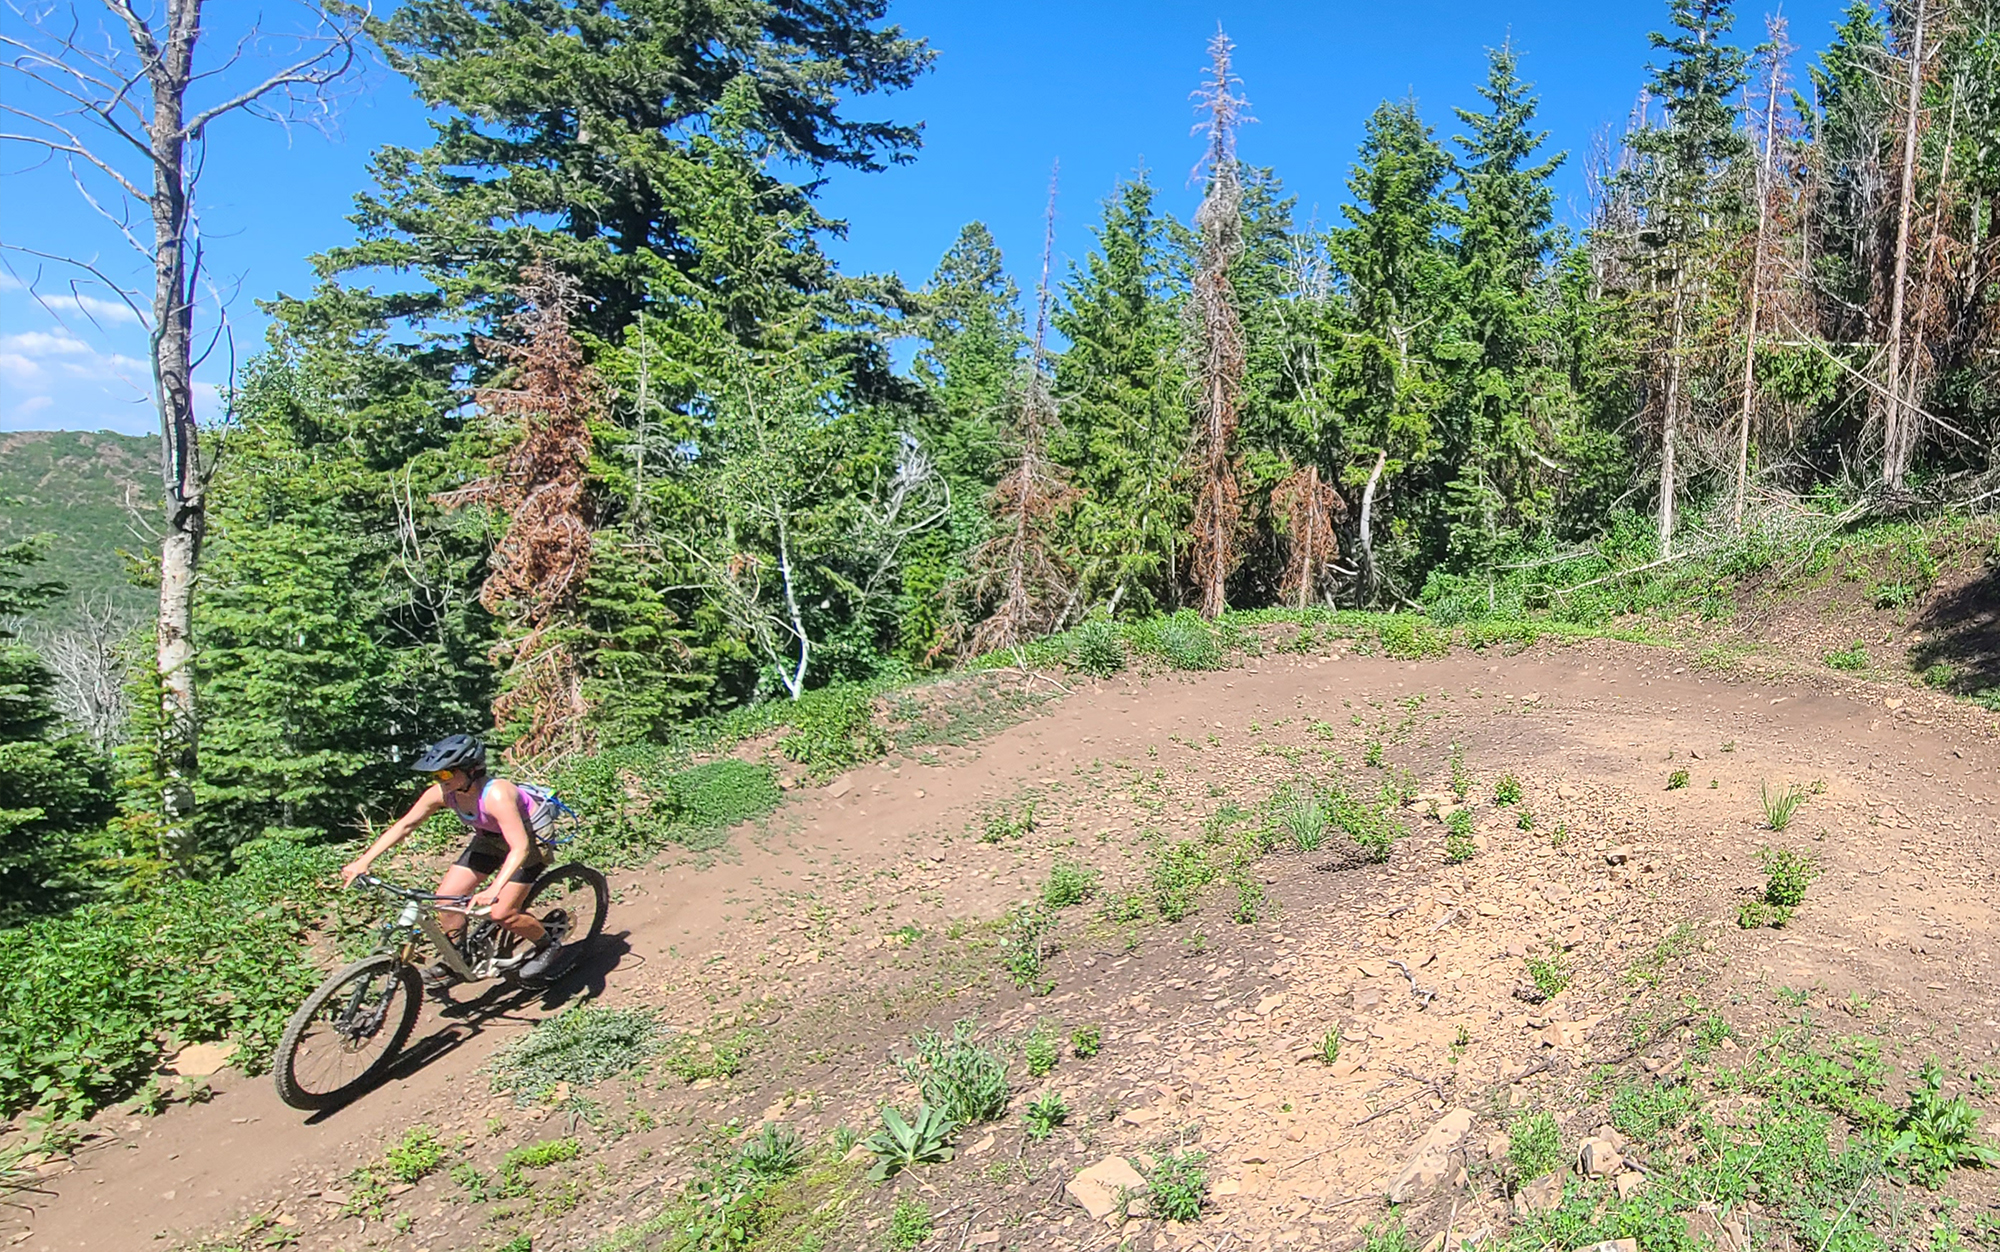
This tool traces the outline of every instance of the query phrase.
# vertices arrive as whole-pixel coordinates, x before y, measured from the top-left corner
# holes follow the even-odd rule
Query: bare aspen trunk
[[[154,291],[150,345],[162,440],[162,475],[165,503],[165,533],[162,539],[156,653],[161,702],[157,754],[166,827],[161,853],[185,866],[197,852],[193,831],[194,783],[198,768],[198,715],[192,607],[205,527],[205,474],[199,460],[199,436],[192,394],[192,293],[190,289],[189,210],[185,163],[184,104],[200,22],[201,0],[171,0],[164,47],[140,47],[151,54],[148,70],[153,96],[150,136],[153,157]]]
[[[1681,277],[1676,273],[1672,327],[1668,350],[1666,384],[1663,411],[1658,525],[1659,556],[1671,556],[1676,517],[1678,412],[1680,384],[1680,345],[1683,328]]]
[[[1747,483],[1747,456],[1755,386],[1755,357],[1773,171],[1776,121],[1776,102],[1782,75],[1782,59],[1785,48],[1783,18],[1771,19],[1770,32],[1774,51],[1769,71],[1762,158],[1756,186],[1757,217],[1753,247],[1745,352],[1731,521],[1731,531],[1741,532]]]
[[[1901,488],[1916,443],[1913,419],[1904,402],[1903,367],[1904,316],[1908,268],[1908,249],[1915,192],[1915,171],[1920,110],[1925,12],[1924,0],[1918,0],[1910,56],[1903,141],[1901,181],[1890,314],[1882,480],[1887,488]]]
[[[1360,511],[1359,530],[1362,560],[1362,608],[1374,602],[1377,588],[1377,573],[1372,544],[1372,512],[1375,495],[1386,464],[1386,450],[1380,452],[1364,489]]]

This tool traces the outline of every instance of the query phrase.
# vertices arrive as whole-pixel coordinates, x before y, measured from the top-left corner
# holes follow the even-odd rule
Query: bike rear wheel
[[[278,1093],[285,1104],[303,1111],[335,1107],[356,1095],[381,1076],[402,1049],[416,1022],[423,993],[417,969],[387,953],[362,959],[335,973],[310,995],[287,1024],[273,1069]]]
[[[539,877],[523,905],[523,911],[537,918],[549,932],[557,934],[564,950],[562,968],[601,933],[608,910],[608,887],[601,872],[579,863],[571,863],[553,868]],[[522,981],[511,971],[505,976],[510,981]],[[509,951],[515,945],[509,940],[502,942]]]

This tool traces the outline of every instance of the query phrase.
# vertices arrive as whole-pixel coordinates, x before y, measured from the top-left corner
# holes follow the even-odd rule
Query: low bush
[[[1217,869],[1210,863],[1205,847],[1193,840],[1183,840],[1156,848],[1151,873],[1155,906],[1161,917],[1170,922],[1180,921],[1195,911],[1199,891],[1217,877]]]
[[[578,1001],[538,1023],[525,1034],[500,1049],[488,1064],[494,1090],[511,1095],[515,1104],[524,1106],[544,1100],[560,1086],[581,1096],[583,1090],[603,1080],[629,1071],[661,1047],[660,1028],[653,1011],[647,1008],[616,1009],[600,1007],[589,1001]]]
[[[1153,1217],[1176,1222],[1192,1222],[1198,1219],[1207,1199],[1207,1175],[1204,1154],[1198,1151],[1162,1152],[1146,1176],[1148,1214]]]
[[[969,1018],[957,1022],[950,1037],[929,1030],[913,1039],[914,1055],[896,1061],[903,1078],[916,1084],[923,1104],[937,1111],[955,1127],[995,1119],[1003,1114],[1010,1094],[1005,1064],[995,1052],[976,1043],[977,1023]]]
[[[1125,644],[1116,625],[1106,618],[1096,617],[1086,621],[1071,633],[1069,663],[1076,671],[1099,677],[1105,677],[1123,670],[1127,663]]]
[[[1057,858],[1042,889],[1042,903],[1049,908],[1064,908],[1085,902],[1094,896],[1098,889],[1099,872],[1063,858]]]
[[[1518,1180],[1531,1181],[1553,1172],[1563,1164],[1563,1148],[1560,1129],[1553,1115],[1545,1110],[1518,1115],[1509,1128],[1508,1156]]]
[[[793,702],[783,716],[791,730],[779,743],[780,751],[790,760],[803,764],[815,775],[833,774],[881,755],[886,746],[885,737],[874,722],[874,696],[867,686],[840,685],[809,691]]]
[[[1227,662],[1227,650],[1221,629],[1191,610],[1184,609],[1170,616],[1150,618],[1128,627],[1128,636],[1135,651],[1158,657],[1173,669],[1205,672],[1224,668]]]
[[[1056,1129],[1067,1121],[1069,1110],[1060,1092],[1050,1091],[1028,1104],[1023,1112],[1026,1133],[1029,1139],[1037,1141],[1047,1139]]]

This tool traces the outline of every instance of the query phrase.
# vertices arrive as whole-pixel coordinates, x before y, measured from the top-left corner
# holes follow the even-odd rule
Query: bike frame
[[[444,900],[464,897],[423,897],[400,891],[376,880],[376,885],[406,895],[397,919],[384,928],[384,941],[379,950],[392,952],[405,964],[417,964],[416,947],[419,936],[429,939],[441,961],[466,981],[485,981],[501,975],[526,962],[528,955],[488,958],[475,966],[467,960],[460,946],[442,926],[438,919],[440,912],[462,913],[468,923],[461,931],[461,938],[469,934],[472,920],[489,917],[490,908],[448,904]]]

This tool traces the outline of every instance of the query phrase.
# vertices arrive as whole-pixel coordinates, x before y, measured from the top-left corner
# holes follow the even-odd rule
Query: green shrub
[[[1392,853],[1394,840],[1404,834],[1401,827],[1378,806],[1372,806],[1337,790],[1331,797],[1332,819],[1351,839],[1369,861],[1376,863],[1386,862]]]
[[[1153,857],[1152,876],[1154,903],[1161,917],[1170,922],[1179,922],[1194,911],[1199,891],[1215,879],[1217,873],[1202,845],[1194,840],[1184,840],[1157,848]]]
[[[859,763],[881,756],[887,742],[874,722],[873,698],[868,688],[857,685],[837,685],[804,693],[784,714],[792,730],[778,744],[786,758],[807,766],[816,775],[837,773]]]
[[[1517,776],[1510,772],[1503,775],[1495,786],[1494,798],[1496,805],[1507,806],[1518,803],[1522,798],[1523,792],[1522,785]]]
[[[1023,1117],[1028,1138],[1038,1141],[1046,1139],[1060,1126],[1066,1122],[1069,1110],[1060,1092],[1050,1091],[1025,1106]]]
[[[1206,1155],[1198,1151],[1160,1153],[1153,1168],[1146,1176],[1148,1215],[1174,1222],[1192,1222],[1198,1219],[1207,1198],[1207,1174],[1204,1164]]]
[[[774,1122],[766,1122],[756,1136],[745,1142],[738,1151],[737,1168],[752,1179],[766,1183],[779,1181],[796,1173],[804,1167],[808,1156],[806,1145],[796,1131]]]
[[[1693,1091],[1684,1084],[1669,1084],[1656,1081],[1647,1085],[1628,1085],[1617,1092],[1610,1105],[1611,1123],[1621,1132],[1642,1142],[1650,1142],[1686,1121],[1698,1107],[1698,1101]]]
[[[1105,618],[1095,617],[1086,621],[1071,633],[1070,665],[1077,671],[1099,677],[1105,677],[1124,669],[1127,662],[1125,646],[1116,624]]]
[[[290,1014],[323,977],[303,940],[330,904],[324,881],[351,852],[272,837],[237,848],[235,872],[209,881],[175,881],[133,902],[92,904],[0,933],[0,1112],[2,1118],[38,1105],[57,1118],[79,1118],[131,1094],[152,1077],[168,1036],[187,1042],[234,1039],[232,1063],[254,1074],[267,1065]],[[366,901],[351,895],[333,901],[335,907],[357,907]]]
[[[1450,636],[1448,632],[1435,629],[1419,615],[1398,613],[1390,616],[1379,626],[1378,633],[1383,649],[1388,655],[1402,659],[1420,659],[1442,657],[1449,652]]]
[[[1055,948],[1048,936],[1054,925],[1054,916],[1040,908],[1024,906],[1013,911],[1008,917],[1003,936],[1003,966],[1014,984],[1036,995],[1047,995],[1053,990],[1053,981],[1045,976],[1045,961]]]
[[[1449,759],[1450,779],[1450,788],[1456,800],[1462,803],[1467,799],[1472,785],[1473,779],[1465,763],[1463,745],[1453,743]]]
[[[564,761],[545,780],[578,814],[563,827],[576,840],[568,852],[600,867],[642,863],[668,845],[701,849],[719,846],[726,828],[773,810],[783,797],[768,769],[732,758],[684,768],[684,757],[655,746],[629,745]]]
[[[1760,799],[1768,828],[1775,832],[1784,830],[1789,826],[1797,810],[1803,803],[1807,795],[1806,789],[1796,784],[1792,784],[1775,793],[1770,789],[1767,781],[1760,783]]]
[[[1070,1040],[1072,1052],[1078,1059],[1089,1059],[1095,1056],[1101,1048],[1101,1029],[1093,1025],[1079,1028],[1072,1033]]]
[[[1063,908],[1085,902],[1095,895],[1098,889],[1099,873],[1067,859],[1057,858],[1042,889],[1042,903],[1049,908]]]
[[[1544,998],[1552,998],[1566,989],[1572,978],[1571,971],[1561,958],[1560,948],[1552,945],[1547,953],[1528,955],[1526,963],[1530,979]]]
[[[1316,851],[1324,844],[1328,829],[1333,821],[1331,806],[1318,790],[1308,785],[1288,783],[1274,793],[1270,805],[1274,820],[1297,851],[1304,853]]]
[[[884,1125],[864,1142],[876,1162],[867,1174],[871,1180],[881,1181],[913,1165],[946,1162],[954,1158],[954,1149],[948,1145],[954,1128],[953,1121],[937,1108],[920,1104],[914,1118],[906,1120],[894,1106],[884,1106],[880,1113]]]
[[[1765,886],[1759,897],[1745,902],[1739,908],[1739,925],[1747,930],[1767,925],[1782,927],[1789,923],[1795,911],[1803,901],[1808,888],[1821,872],[1816,860],[1808,854],[1766,847],[1758,852],[1758,861],[1766,876]]]
[[[1689,786],[1690,780],[1689,770],[1682,768],[1671,772],[1666,782],[1666,790],[1684,789]]]
[[[1831,668],[1849,672],[1865,670],[1869,664],[1869,657],[1864,643],[1856,640],[1849,649],[1826,653],[1824,658],[1825,664]]]
[[[1960,1094],[1947,1099],[1942,1094],[1943,1071],[1934,1058],[1919,1071],[1919,1086],[1909,1092],[1910,1102],[1897,1119],[1889,1153],[1896,1173],[1935,1191],[1951,1170],[1962,1167],[1983,1168],[2000,1165],[2000,1151],[1980,1132],[1978,1112]]]
[[[1458,864],[1469,860],[1476,854],[1477,848],[1475,840],[1473,819],[1470,810],[1461,808],[1454,811],[1447,817],[1447,832],[1445,842],[1446,863]]]
[[[931,1237],[933,1226],[933,1219],[926,1206],[911,1198],[898,1199],[889,1221],[888,1240],[892,1252],[909,1252]]]
[[[1003,1114],[1010,1092],[1004,1062],[991,1050],[974,1042],[978,1024],[970,1018],[958,1021],[949,1039],[935,1031],[927,1031],[914,1039],[915,1056],[897,1059],[898,1068],[906,1080],[916,1083],[923,1104],[936,1110],[955,1127],[991,1120]]]
[[[389,1174],[398,1181],[404,1183],[415,1183],[436,1170],[446,1156],[446,1150],[431,1127],[421,1124],[410,1128],[400,1143],[391,1147],[385,1157],[385,1165]]]
[[[500,1049],[489,1063],[494,1090],[511,1094],[517,1106],[543,1101],[560,1083],[577,1096],[595,1083],[631,1070],[660,1047],[660,1029],[653,1010],[644,1007],[619,1009],[601,1007],[590,1001],[578,1001],[540,1022],[522,1036]]]
[[[1052,1071],[1059,1058],[1058,1037],[1039,1026],[1023,1043],[1023,1061],[1029,1075],[1034,1078],[1040,1078]]]
[[[1563,1162],[1564,1157],[1560,1129],[1553,1115],[1545,1110],[1518,1115],[1509,1128],[1508,1155],[1518,1179],[1527,1181],[1542,1177],[1555,1171]]]
[[[1331,1028],[1323,1034],[1315,1055],[1321,1063],[1329,1066],[1338,1062],[1340,1051],[1340,1037],[1338,1028]]]
[[[1153,618],[1133,625],[1131,636],[1135,650],[1157,656],[1173,669],[1203,671],[1225,668],[1227,657],[1220,630],[1192,610],[1184,609],[1170,616]]]
[[[669,785],[679,823],[701,829],[724,829],[774,810],[783,796],[768,768],[729,757],[689,768],[670,776]]]

